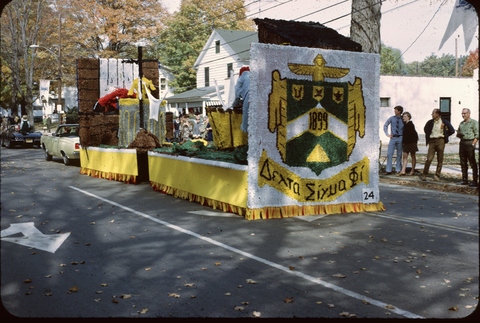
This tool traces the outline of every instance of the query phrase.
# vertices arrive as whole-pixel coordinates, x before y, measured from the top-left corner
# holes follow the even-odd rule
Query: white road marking
[[[365,301],[382,309],[387,310],[407,318],[424,318],[424,317],[396,307],[392,308],[389,304],[373,299],[322,280],[318,278],[308,275],[298,271],[293,271],[289,268],[284,266],[259,257],[231,246],[222,243],[172,224],[125,206],[73,186],[68,186],[72,189],[89,196],[123,209],[127,211],[153,221],[175,230],[186,234],[233,252],[257,261],[266,265],[277,269],[289,274],[294,275],[314,283],[320,285],[361,301]]]
[[[1,240],[14,243],[33,248],[53,253],[60,247],[70,234],[70,232],[66,233],[60,234],[45,235],[35,227],[33,222],[29,222],[27,223],[15,223],[10,225],[10,227],[1,231]],[[20,237],[7,237],[13,235],[17,234],[20,233],[24,236]]]
[[[199,210],[201,211],[190,211],[186,213],[188,213],[201,215],[205,216],[222,217],[239,217],[239,215],[231,213],[219,212],[203,210]]]
[[[328,215],[326,214],[322,215],[314,215],[300,216],[296,216],[293,218],[298,219],[305,221],[310,222],[324,217]]]

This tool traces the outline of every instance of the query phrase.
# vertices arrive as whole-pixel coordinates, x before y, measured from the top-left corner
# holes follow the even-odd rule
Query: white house
[[[224,104],[228,107],[232,102],[230,89],[235,83],[236,78],[234,74],[238,74],[239,69],[245,65],[249,65],[250,57],[250,46],[252,42],[258,42],[258,36],[257,32],[251,31],[227,30],[214,30],[203,48],[194,65],[197,72],[196,78],[197,82],[197,88],[168,98],[168,111],[174,112],[177,115],[184,112],[197,112],[205,115],[205,107],[210,106],[222,106],[216,94],[218,88]]]

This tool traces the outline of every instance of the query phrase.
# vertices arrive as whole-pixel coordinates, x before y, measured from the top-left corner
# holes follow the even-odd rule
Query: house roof
[[[230,47],[234,53],[235,59],[242,61],[249,61],[250,57],[250,46],[252,42],[258,42],[258,33],[255,31],[227,30],[219,29],[215,29],[210,36],[208,40],[202,50],[200,54],[197,58],[194,64],[194,68],[197,68],[202,61],[207,51],[212,45],[213,42],[219,38],[221,38],[221,45],[225,45]]]
[[[242,60],[250,60],[250,47],[252,42],[258,42],[258,33],[255,31],[226,30],[220,30],[215,30],[218,34],[231,48]]]
[[[260,43],[265,43],[287,45],[302,47],[344,50],[358,52],[362,52],[362,46],[349,38],[339,34],[336,30],[327,27],[317,22],[290,21],[282,20],[276,20],[267,18],[261,19],[255,17],[254,21],[258,26],[258,37]]]
[[[183,92],[164,99],[169,103],[174,103],[195,102],[202,101],[217,100],[216,86],[210,86],[208,87],[198,88]],[[219,84],[220,95],[224,96],[224,86]]]

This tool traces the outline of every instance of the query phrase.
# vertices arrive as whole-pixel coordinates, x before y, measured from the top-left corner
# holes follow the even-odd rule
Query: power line
[[[400,56],[399,59],[407,52],[420,37],[425,31],[441,8],[448,0],[444,0],[440,5],[430,20],[421,32],[416,38]]]

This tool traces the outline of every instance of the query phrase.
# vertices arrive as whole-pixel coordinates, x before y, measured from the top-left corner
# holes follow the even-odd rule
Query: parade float
[[[213,129],[216,151],[210,151],[201,144],[190,143],[190,150],[165,143],[165,119],[159,118],[161,132],[158,141],[147,148],[148,159],[144,166],[131,164],[138,168],[148,167],[148,180],[154,190],[224,211],[238,214],[249,220],[280,218],[309,215],[378,211],[385,209],[379,198],[378,153],[379,55],[331,48],[300,47],[291,42],[287,47],[283,38],[282,44],[252,43],[250,51],[250,98],[248,135],[240,131],[241,113],[228,109],[209,109],[207,113]],[[125,112],[126,106],[120,98],[120,121],[139,114],[132,102],[130,112]],[[112,157],[112,171],[108,172],[108,166],[102,171],[106,174],[113,173],[121,179],[121,167],[113,167],[116,157]],[[119,122],[119,134],[132,128],[136,124],[132,118],[130,123]],[[135,133],[145,136],[149,131],[139,131],[135,128]],[[232,158],[220,158],[222,154],[236,155]],[[268,34],[264,25],[258,32]],[[314,23],[310,28],[325,27]],[[158,114],[166,114],[161,106]]]

